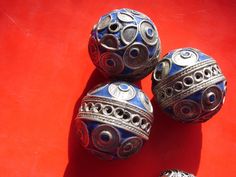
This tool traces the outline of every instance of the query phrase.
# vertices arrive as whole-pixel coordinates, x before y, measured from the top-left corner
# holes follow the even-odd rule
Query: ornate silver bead
[[[183,171],[177,170],[167,170],[163,172],[162,172],[160,176],[158,177],[196,177],[194,175]]]
[[[146,95],[140,89],[135,86],[125,82],[110,82],[112,83],[103,84],[96,87],[87,93],[87,94],[83,99],[79,111],[78,116],[75,120],[77,133],[80,137],[81,143],[84,147],[103,159],[109,159],[126,158],[138,152],[148,139],[153,120],[153,109],[150,101]]]
[[[217,62],[211,57],[194,48],[181,48],[172,51],[165,55],[161,61],[157,65],[154,71],[152,79],[152,89],[158,103],[163,110],[176,120],[183,122],[204,122],[208,120],[219,111],[224,102],[226,91],[227,82]]]
[[[155,66],[158,61],[160,54],[160,41],[157,30],[154,24],[150,19],[150,18],[143,14],[134,10],[128,9],[119,9],[111,12],[101,17],[98,23],[94,27],[91,34],[88,47],[90,56],[95,66],[106,76],[113,79],[129,80],[130,81],[138,80],[143,78],[153,71]]]

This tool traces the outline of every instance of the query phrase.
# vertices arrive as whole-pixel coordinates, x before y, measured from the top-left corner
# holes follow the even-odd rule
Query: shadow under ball
[[[77,118],[75,119],[76,131],[80,138],[82,145],[87,149],[100,158],[109,160],[113,159],[126,158],[138,152],[148,139],[153,120],[153,109],[150,101],[146,95],[140,89],[135,86],[125,82],[113,82],[105,84],[99,85],[87,93],[87,94],[82,101]]]
[[[194,175],[183,171],[177,170],[172,169],[174,170],[169,170],[163,171],[159,177],[196,177]]]
[[[224,102],[226,91],[227,82],[218,64],[213,58],[194,48],[181,48],[172,51],[165,55],[161,61],[157,65],[154,71],[152,79],[152,90],[160,107],[174,119],[183,122],[204,122],[208,120],[219,111]]]
[[[125,9],[121,9],[115,10],[101,17],[99,21],[92,30],[90,38],[88,47],[90,56],[94,64],[103,74],[105,76],[112,79],[116,79],[130,81],[135,81],[139,80],[143,78],[153,71],[156,64],[157,64],[160,54],[160,41],[157,30],[154,24],[149,17],[135,10],[123,8]]]

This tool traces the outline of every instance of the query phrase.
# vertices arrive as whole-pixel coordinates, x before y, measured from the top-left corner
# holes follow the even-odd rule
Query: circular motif
[[[102,17],[98,23],[97,28],[97,30],[102,30],[107,27],[110,23],[112,18],[111,17],[110,15],[106,15],[105,17]]]
[[[140,90],[138,94],[140,99],[140,100],[143,105],[148,111],[152,113],[153,112],[153,108],[151,103],[148,97],[141,91]]]
[[[118,50],[119,46],[119,42],[118,40],[114,35],[110,34],[108,34],[104,35],[101,39],[100,42],[102,46],[103,47],[110,50]]]
[[[184,86],[189,87],[193,85],[194,83],[193,77],[191,76],[187,76],[183,78],[183,82]]]
[[[177,119],[183,120],[186,121],[195,119],[199,116],[201,112],[201,108],[200,108],[199,104],[194,101],[186,99],[179,101],[175,104],[174,103],[173,110],[173,111]]]
[[[85,103],[84,110],[87,112],[92,111],[93,107],[94,107],[94,103],[88,102],[89,103]]]
[[[127,48],[125,52],[123,57],[125,65],[130,68],[134,69],[138,69],[139,68],[144,67],[147,62],[149,58],[149,54],[148,50],[146,46],[140,43],[134,43],[134,44]]]
[[[167,87],[165,90],[165,94],[167,97],[171,97],[173,94],[173,88],[171,87]]]
[[[170,60],[166,59],[162,60],[161,62],[159,62],[154,71],[154,75],[153,76],[156,81],[160,81],[161,80],[167,76],[168,76],[171,66],[171,64]]]
[[[136,114],[132,116],[132,118],[131,123],[136,126],[139,126],[140,124],[140,120],[141,120],[139,115],[136,115]]]
[[[216,86],[211,86],[204,90],[203,94],[202,95],[201,103],[202,103],[203,110],[208,111],[212,111],[216,109],[220,104],[221,103],[222,103],[223,96],[222,92],[220,88]]]
[[[198,61],[198,57],[199,58],[197,53],[192,49],[182,49],[177,51],[173,54],[172,59],[174,63],[180,66],[189,66],[194,64]]]
[[[210,68],[204,68],[203,72],[205,77],[205,78],[209,79],[212,75],[212,72]]]
[[[143,140],[141,138],[137,137],[132,137],[127,139],[126,139],[122,144],[118,150],[117,154],[118,156],[118,157],[122,158],[126,158],[138,152],[141,148],[143,144]]]
[[[119,82],[114,82],[116,83],[111,83],[109,87],[108,88],[109,93],[114,97],[120,100],[130,100],[134,98],[136,94],[136,92],[133,86],[127,83]]]
[[[114,53],[109,52],[105,52],[107,53],[102,54],[100,64],[102,68],[103,68],[105,72],[110,74],[112,75],[116,74],[120,74],[123,71],[124,67],[122,60],[122,58],[118,55]]]
[[[194,79],[196,82],[200,82],[204,80],[204,76],[202,72],[200,71],[196,71],[194,74]]]
[[[87,147],[89,143],[89,135],[87,127],[85,123],[79,119],[78,118],[74,120],[77,122],[75,124],[76,128],[76,132],[78,135],[80,139],[81,144],[85,147]]]
[[[88,48],[90,57],[91,57],[92,60],[96,65],[99,61],[100,54],[99,50],[96,40],[95,41],[94,37],[90,37]]]
[[[220,74],[217,69],[216,65],[212,66],[211,65],[211,70],[213,75],[217,75]]]
[[[133,25],[128,25],[124,27],[121,32],[121,38],[122,42],[126,44],[127,45],[131,44],[135,39],[136,38],[138,33],[137,26]]]
[[[145,42],[146,43],[149,45],[155,45],[157,43],[158,39],[156,30],[154,26],[153,26],[151,22],[147,21],[142,21],[140,24],[140,31],[142,38]]]
[[[148,121],[144,118],[143,119],[142,117],[141,122],[140,124],[142,129],[145,130],[146,129],[148,125]]]
[[[112,33],[116,33],[117,32],[121,29],[122,25],[120,23],[116,22],[113,22],[115,23],[111,23],[108,27],[108,30]]]
[[[110,152],[114,151],[118,147],[120,139],[119,134],[115,128],[111,126],[107,125],[99,125],[99,126],[95,128],[92,132],[92,141],[94,145],[97,149],[102,150],[100,151]]]
[[[131,22],[135,19],[129,14],[124,12],[119,12],[117,15],[118,19],[124,22]]]
[[[112,114],[114,110],[114,108],[112,106],[108,105],[104,105],[103,109],[102,110],[103,114],[108,116]]]
[[[124,113],[124,109],[118,107],[118,108],[115,109],[114,112],[115,117],[119,118],[123,118]]]
[[[181,92],[183,89],[183,83],[181,81],[177,81],[174,85],[174,90],[177,92]]]
[[[98,113],[99,112],[103,109],[103,105],[100,103],[95,103],[95,105],[94,105],[92,110],[94,113]]]

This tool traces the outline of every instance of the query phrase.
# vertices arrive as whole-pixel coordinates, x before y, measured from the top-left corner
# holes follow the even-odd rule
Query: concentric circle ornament
[[[123,21],[124,22],[130,22],[134,21],[134,19],[130,14],[123,12],[118,12],[117,16],[119,20]]]
[[[147,62],[148,62],[149,58],[149,54],[148,50],[146,46],[140,43],[135,43],[131,45],[126,49],[126,50],[123,57],[125,64],[125,65],[129,67],[129,68],[136,69],[144,67]]]
[[[117,159],[127,157],[137,152],[139,148],[141,148],[142,144],[149,139],[150,131],[153,121],[153,112],[151,102],[144,92],[138,88],[138,87],[127,82],[120,81],[110,82],[101,84],[95,87],[82,99],[80,107],[78,110],[78,116],[75,123],[78,134],[85,147],[93,153],[103,159]],[[118,151],[120,152],[120,156],[118,156]],[[80,120],[84,122],[84,124],[80,122]]]
[[[100,54],[99,49],[96,41],[92,36],[89,41],[89,47],[88,45],[89,53],[89,54],[93,62],[96,64],[100,61],[99,60]]]
[[[122,42],[126,44],[127,45],[131,44],[135,39],[137,37],[138,31],[137,26],[132,24],[133,25],[128,25],[123,28],[121,32],[121,38]]]
[[[115,23],[111,23],[108,27],[108,30],[112,33],[117,33],[122,27],[123,26],[119,23],[117,22],[113,22]]]
[[[119,144],[120,139],[118,131],[113,127],[109,125],[107,125],[103,124],[105,125],[100,125],[93,130],[92,133],[92,141],[95,147],[100,150],[103,151],[107,152],[111,152],[117,149],[117,148]]]
[[[177,51],[173,54],[172,59],[174,63],[180,66],[189,66],[194,64],[198,61],[198,57],[199,58],[197,53],[191,49],[182,49],[178,51]]]
[[[100,42],[102,46],[103,47],[110,50],[118,50],[119,48],[119,42],[115,36],[111,34],[106,34],[108,35],[104,35],[101,39]]]
[[[89,135],[87,127],[85,123],[77,118],[78,119],[75,119],[76,132],[80,139],[81,144],[85,147],[87,147],[89,143]]]
[[[157,30],[154,23],[146,15],[134,10],[130,9],[123,8],[121,9],[116,9],[101,17],[99,21],[95,27],[91,32],[90,38],[94,38],[95,39],[98,51],[98,56],[95,56],[97,52],[94,52],[93,46],[89,47],[91,51],[90,58],[96,62],[92,62],[97,68],[106,77],[113,80],[137,81],[143,78],[149,74],[154,70],[155,65],[159,59],[161,47],[160,46],[160,41]],[[123,69],[120,73],[115,72],[111,69],[107,70],[106,65],[100,65],[104,53],[114,53],[119,56],[120,56]],[[94,45],[94,43],[89,43],[89,45]]]
[[[220,88],[216,86],[211,86],[204,90],[202,97],[201,103],[202,103],[203,110],[208,111],[212,111],[216,109],[222,102],[223,98],[223,96],[222,92]]]
[[[168,76],[171,66],[171,62],[167,59],[162,60],[161,62],[159,62],[154,71],[153,76],[156,81],[159,81]]]
[[[102,68],[103,68],[106,73],[110,73],[117,74],[121,73],[124,67],[122,60],[122,58],[118,55],[114,53],[108,52],[106,53],[104,53],[101,57],[100,64]]]
[[[110,15],[106,15],[105,17],[102,17],[97,26],[98,31],[99,30],[102,30],[107,27],[110,23],[112,19]]]
[[[199,104],[194,101],[186,99],[185,99],[183,100],[182,100],[174,104],[173,109],[175,115],[177,119],[182,120],[180,119],[187,121],[189,120],[190,121],[194,119],[198,118],[198,115],[199,116],[201,112],[201,108],[200,108]]]
[[[140,24],[140,32],[143,40],[149,45],[155,45],[157,42],[158,41],[156,29],[153,26],[149,21],[142,21]]]
[[[116,83],[111,83],[108,88],[108,90],[111,96],[113,96],[115,98],[122,100],[130,100],[134,98],[136,94],[136,92],[132,85],[131,85],[127,83],[127,84],[124,82],[120,83],[122,82],[114,82]]]
[[[121,146],[118,150],[117,155],[121,158],[127,158],[132,155],[138,152],[141,148],[143,144],[143,140],[137,137],[132,137],[128,139],[123,142]]]
[[[137,92],[139,93],[139,97],[141,102],[146,109],[150,112],[152,113],[153,112],[153,108],[151,103],[148,97],[141,91]]]
[[[222,72],[218,69],[219,67],[216,61],[211,57],[197,49],[187,47],[189,48],[182,48],[173,50],[166,54],[161,61],[158,62],[154,71],[152,79],[152,91],[156,98],[160,108],[174,119],[181,122],[191,123],[204,122],[211,118],[216,113],[218,108],[220,109],[224,102],[226,90],[225,83],[226,79]]]

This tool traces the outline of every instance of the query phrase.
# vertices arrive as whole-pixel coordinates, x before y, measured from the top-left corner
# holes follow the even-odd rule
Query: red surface
[[[235,72],[236,64],[235,44],[236,40],[236,4],[234,0],[208,1],[188,1],[184,0],[172,1],[134,1],[111,1],[89,0],[54,1],[24,0],[0,0],[0,118],[1,122],[0,135],[0,176],[9,177],[102,177],[155,177],[163,170],[169,168],[177,168],[191,172],[200,177],[233,177],[236,173],[235,167],[236,161],[236,130],[235,110],[236,98],[236,76]],[[127,160],[109,161],[102,161],[94,157],[80,147],[73,130],[70,126],[82,97],[91,87],[104,80],[101,75],[97,72],[89,58],[87,47],[90,30],[102,14],[121,7],[133,8],[150,16],[158,28],[162,43],[163,54],[174,48],[190,46],[198,48],[212,56],[217,60],[228,80],[228,91],[225,104],[222,109],[213,119],[202,125],[182,125],[167,118],[155,108],[155,120],[150,139],[145,145],[140,153]],[[150,75],[139,83],[151,99],[152,97]]]

